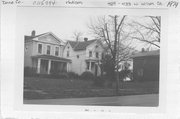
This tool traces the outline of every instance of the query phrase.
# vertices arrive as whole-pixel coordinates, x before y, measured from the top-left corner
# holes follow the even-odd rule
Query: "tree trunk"
[[[116,77],[116,93],[118,96],[119,92],[119,75],[118,70],[117,68]]]

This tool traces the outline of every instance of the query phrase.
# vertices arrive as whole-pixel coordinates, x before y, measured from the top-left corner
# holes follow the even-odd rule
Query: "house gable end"
[[[37,36],[39,37],[35,40],[42,42],[54,44],[59,45],[61,45],[62,40],[61,42],[60,39],[55,36],[53,35],[55,34],[49,33],[43,35],[41,36]]]

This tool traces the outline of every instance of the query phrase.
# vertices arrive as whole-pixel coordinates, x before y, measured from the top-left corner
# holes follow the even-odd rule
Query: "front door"
[[[43,60],[42,58],[41,63],[40,73],[43,74],[47,74],[48,72],[48,60]]]

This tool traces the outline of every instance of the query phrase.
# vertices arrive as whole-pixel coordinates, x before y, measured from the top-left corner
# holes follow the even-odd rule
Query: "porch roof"
[[[32,56],[32,58],[40,58],[47,59],[56,60],[64,62],[71,62],[71,60],[69,59],[64,58],[50,55],[34,55],[36,56]]]
[[[89,61],[96,62],[101,60],[98,59],[87,59],[84,61]]]

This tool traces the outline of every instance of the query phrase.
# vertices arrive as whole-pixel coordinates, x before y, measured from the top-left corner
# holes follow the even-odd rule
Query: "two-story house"
[[[63,50],[64,48],[62,40],[55,36],[52,32],[48,32],[43,34],[37,35],[36,36],[35,31],[32,31],[31,36],[25,36],[25,44],[24,49],[25,47],[24,60],[24,67],[30,67],[36,69],[36,72],[40,74],[48,74],[56,72],[57,73],[66,72],[70,70],[71,59],[63,58]]]
[[[76,73],[80,75],[81,74],[86,71],[90,71],[91,72],[95,75],[97,76],[101,74],[101,70],[99,65],[102,57],[103,49],[102,43],[98,40],[94,39],[95,40],[89,40],[86,38],[84,38],[84,41],[68,41],[65,46],[63,54],[63,57],[66,58],[71,59],[72,63],[71,64],[71,71]]]

